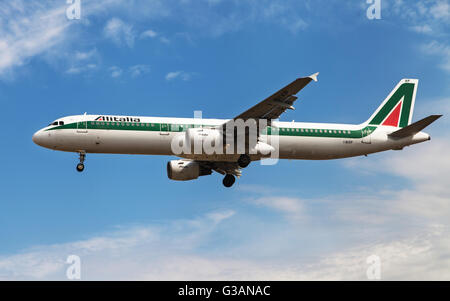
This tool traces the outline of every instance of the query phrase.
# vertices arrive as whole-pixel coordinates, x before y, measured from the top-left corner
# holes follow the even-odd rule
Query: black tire
[[[251,162],[251,160],[249,156],[245,154],[244,154],[239,157],[238,162],[239,167],[244,168],[246,168]]]
[[[229,174],[228,174],[224,177],[223,181],[223,185],[228,188],[232,187],[235,182],[235,177],[233,175]]]
[[[84,164],[80,163],[78,165],[77,163],[76,169],[78,172],[82,172],[84,169]]]

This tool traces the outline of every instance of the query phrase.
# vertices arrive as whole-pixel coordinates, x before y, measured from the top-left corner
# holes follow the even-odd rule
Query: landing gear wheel
[[[235,177],[233,175],[229,174],[228,174],[224,177],[223,181],[223,185],[228,188],[231,187],[232,187],[235,182]]]
[[[79,152],[79,161],[81,161],[77,164],[76,169],[78,172],[82,172],[84,169],[84,163],[86,155],[86,153],[84,152]]]
[[[238,162],[239,167],[244,168],[246,168],[251,162],[251,160],[249,156],[245,154],[243,154],[239,157]]]
[[[80,164],[77,164],[76,168],[78,172],[82,172],[84,169],[84,164],[82,163],[78,163]]]

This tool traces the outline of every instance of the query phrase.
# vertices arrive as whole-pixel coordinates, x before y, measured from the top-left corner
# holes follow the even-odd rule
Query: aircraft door
[[[77,133],[88,133],[86,115],[86,113],[85,113],[80,121],[77,122]]]
[[[371,136],[372,131],[365,129],[362,132],[362,140],[361,142],[365,144],[371,144],[371,138],[372,134]]]
[[[167,124],[161,124],[160,133],[161,136],[168,136],[169,134],[169,125]]]

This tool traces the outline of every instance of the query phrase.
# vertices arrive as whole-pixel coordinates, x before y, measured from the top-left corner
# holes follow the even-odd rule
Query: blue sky
[[[74,170],[78,155],[51,151],[34,145],[30,138],[34,132],[61,116],[89,113],[98,114],[192,117],[194,110],[202,110],[204,118],[232,118],[298,77],[320,72],[319,82],[311,84],[300,93],[296,111],[287,112],[280,120],[355,123],[365,121],[401,78],[420,78],[414,120],[436,113],[449,114],[450,46],[449,42],[450,4],[445,0],[416,1],[382,0],[382,20],[370,20],[366,17],[367,1],[231,1],[221,0],[81,1],[81,20],[67,20],[65,11],[68,5],[62,0],[44,1],[39,4],[14,0],[0,2],[0,98],[6,130],[1,133],[3,162],[0,177],[2,188],[0,207],[0,279],[65,279],[66,259],[69,254],[78,254],[82,261],[82,279],[365,279],[367,255],[376,254],[382,259],[383,279],[450,279],[449,182],[447,176],[450,169],[448,124],[446,116],[428,129],[433,138],[431,142],[403,150],[359,158],[323,162],[283,161],[274,166],[251,165],[233,189],[223,189],[221,176],[215,175],[186,183],[176,183],[167,179],[165,165],[169,157],[110,155],[87,155],[86,171],[80,175]]]

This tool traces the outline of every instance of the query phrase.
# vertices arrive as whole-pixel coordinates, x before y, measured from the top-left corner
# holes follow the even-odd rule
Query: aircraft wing
[[[307,77],[299,78],[269,97],[249,109],[233,119],[241,119],[245,121],[249,119],[278,119],[282,113],[283,113],[288,109],[294,110],[293,104],[297,99],[296,94],[312,81],[317,81],[317,77],[319,73],[316,73]]]

